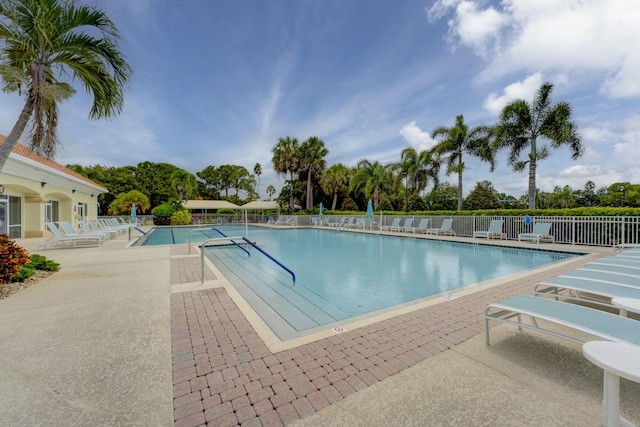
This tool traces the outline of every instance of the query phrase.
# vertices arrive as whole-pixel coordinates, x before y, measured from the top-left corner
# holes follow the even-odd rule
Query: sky
[[[567,185],[580,190],[589,179],[599,188],[618,182],[640,183],[640,31],[640,2],[625,0],[399,0],[257,0],[82,0],[105,11],[121,32],[120,48],[135,72],[125,92],[125,104],[121,115],[110,120],[89,121],[91,98],[77,84],[78,94],[60,105],[59,134],[62,147],[54,159],[63,164],[125,166],[147,161],[169,163],[195,173],[210,165],[232,164],[245,166],[251,173],[256,163],[262,164],[259,190],[264,200],[268,184],[280,189],[286,177],[276,175],[272,165],[272,149],[282,137],[291,136],[302,142],[313,135],[323,140],[328,151],[327,166],[340,162],[353,167],[363,158],[385,164],[398,161],[402,150],[410,146],[421,151],[435,146],[430,134],[437,126],[454,126],[456,116],[462,114],[469,127],[497,123],[501,109],[517,97],[531,102],[542,82],[553,83],[552,102],[569,102],[585,149],[584,155],[574,162],[567,148],[553,150],[550,157],[538,163],[537,186],[545,192]],[[470,156],[465,156],[464,191],[466,196],[478,181],[489,180],[498,191],[519,197],[527,192],[528,173],[513,172],[506,163],[506,151],[498,155],[496,170]],[[0,93],[0,133],[8,135],[25,101],[16,95]],[[441,175],[441,180],[456,183],[457,177]]]

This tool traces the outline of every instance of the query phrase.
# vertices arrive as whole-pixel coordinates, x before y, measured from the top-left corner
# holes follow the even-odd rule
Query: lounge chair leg
[[[485,325],[485,330],[486,344],[489,345],[490,343],[489,327],[488,323],[488,319],[486,316],[486,311],[485,313],[485,317],[484,321]]]

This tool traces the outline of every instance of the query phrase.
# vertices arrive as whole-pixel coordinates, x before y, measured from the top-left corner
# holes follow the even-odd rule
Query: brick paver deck
[[[530,293],[532,285],[542,279],[556,276],[567,270],[567,266],[548,270],[535,276],[491,288],[425,308],[275,354],[272,354],[223,288],[172,294],[171,304],[174,394],[174,417],[176,426],[282,426],[311,414],[352,394],[467,340],[483,331],[483,309],[487,304],[519,294]]]
[[[201,258],[193,251],[189,257],[187,245],[176,245],[171,247],[171,253],[172,257],[170,261],[171,264],[170,269],[170,285],[185,283],[200,282],[202,273]],[[217,278],[205,264],[204,273],[205,280],[214,280]]]

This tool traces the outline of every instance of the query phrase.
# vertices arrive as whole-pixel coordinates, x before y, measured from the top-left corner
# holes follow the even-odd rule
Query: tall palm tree
[[[185,170],[181,169],[176,169],[171,176],[171,184],[178,192],[180,202],[188,200],[190,194],[197,186],[196,179],[194,175]]]
[[[116,27],[103,11],[89,6],[77,5],[75,0],[1,0],[0,5],[0,75],[3,81],[3,91],[25,94],[25,104],[16,123],[0,148],[0,172],[4,167],[9,155],[30,122],[31,128],[30,148],[50,158],[54,155],[59,142],[56,135],[58,120],[58,103],[74,95],[75,89],[59,79],[70,77],[81,82],[84,89],[93,95],[93,102],[89,115],[90,120],[113,117],[121,112],[123,104],[123,89],[131,74],[131,69],[116,45],[120,36]]]
[[[323,174],[320,183],[324,192],[328,194],[332,195],[332,205],[331,210],[335,210],[337,205],[338,195],[348,190],[348,186],[350,178],[350,169],[340,163],[338,163],[329,167]]]
[[[301,144],[299,151],[300,155],[299,169],[299,173],[307,172],[306,209],[311,209],[313,206],[313,191],[314,187],[313,182],[313,178],[321,174],[324,170],[326,166],[325,156],[327,156],[328,152],[323,141],[314,136],[309,138]]]
[[[470,131],[464,121],[463,115],[458,115],[454,126],[449,128],[442,126],[437,127],[432,133],[432,138],[444,137],[433,149],[434,153],[439,156],[443,156],[447,164],[446,174],[449,175],[455,172],[458,176],[458,210],[462,210],[462,197],[463,193],[462,176],[465,169],[465,165],[463,161],[463,154],[469,154],[479,158],[482,160],[490,163],[490,170],[493,171],[495,166],[493,152],[489,142],[489,138],[491,131],[489,127],[485,126],[477,126]]]
[[[366,159],[358,161],[356,171],[350,180],[350,188],[354,191],[362,193],[365,197],[373,199],[373,204],[374,210],[377,209],[381,196],[391,188],[394,180],[392,174],[388,168],[376,161],[372,162]]]
[[[581,156],[584,150],[576,125],[572,120],[571,108],[568,103],[562,101],[552,106],[550,98],[553,87],[551,83],[547,82],[542,84],[531,104],[521,99],[514,100],[503,108],[500,121],[495,133],[495,147],[500,148],[509,148],[508,164],[512,166],[515,171],[523,171],[528,163],[529,167],[528,201],[530,209],[536,209],[536,173],[538,161],[547,158],[550,154],[546,144],[539,148],[537,144],[539,138],[549,139],[551,148],[558,148],[565,145],[569,147],[573,161]],[[528,160],[519,160],[521,153],[528,147],[529,149]]]
[[[397,163],[393,164],[392,168],[398,172],[396,183],[397,186],[402,178],[405,180],[405,204],[409,202],[407,193],[410,189],[412,195],[417,194],[426,188],[429,179],[433,180],[436,185],[438,182],[438,174],[440,166],[439,160],[428,150],[424,150],[418,153],[414,148],[410,147],[403,150],[401,154],[401,161]]]
[[[256,175],[258,178],[257,189],[256,191],[259,195],[260,177],[262,173],[262,168],[260,163],[255,163],[253,171],[255,176]]]
[[[273,147],[272,151],[273,155],[272,160],[274,166],[274,170],[280,175],[290,174],[290,191],[289,208],[292,212],[295,207],[293,193],[293,176],[297,173],[299,166],[299,147],[297,139],[288,136],[285,138],[280,138],[277,144]]]

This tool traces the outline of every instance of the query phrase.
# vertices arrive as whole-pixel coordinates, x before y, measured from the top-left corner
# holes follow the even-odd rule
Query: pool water
[[[251,247],[246,246],[251,256],[235,246],[208,248],[207,255],[281,339],[292,337],[291,333],[283,332],[288,329],[299,332],[428,297],[495,279],[569,258],[577,254],[538,250],[519,249],[432,239],[422,239],[315,228],[275,229],[260,227],[247,227],[248,238],[295,273],[295,282],[287,271]],[[148,237],[147,244],[186,243],[190,230],[182,228],[158,228]],[[210,229],[191,233],[192,243],[221,236]],[[229,236],[245,235],[245,226],[215,227]]]

